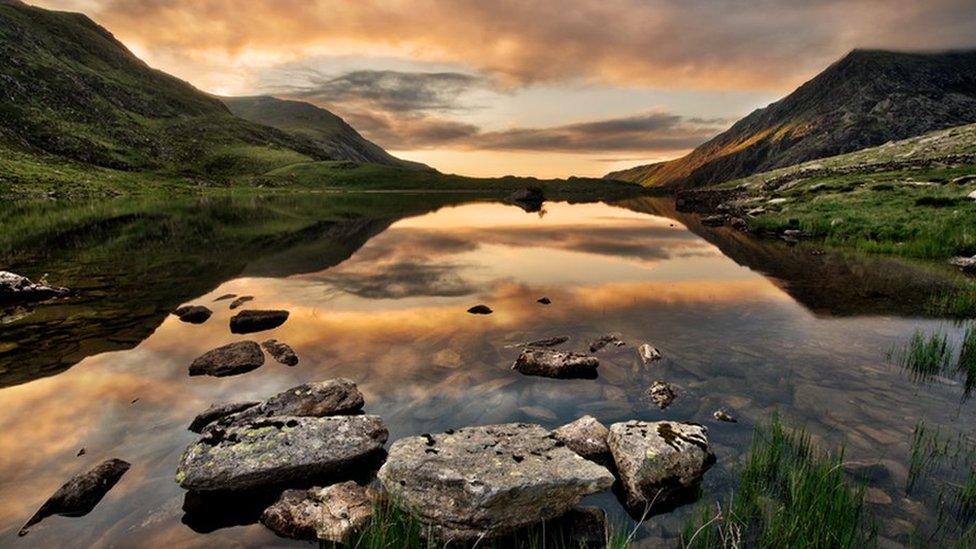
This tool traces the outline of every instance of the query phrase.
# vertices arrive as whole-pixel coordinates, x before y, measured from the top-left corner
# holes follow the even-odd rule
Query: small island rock
[[[235,334],[244,334],[264,331],[273,329],[278,327],[285,323],[289,317],[289,312],[281,310],[244,310],[232,317],[230,321],[231,332]]]
[[[190,376],[208,375],[216,377],[223,377],[236,375],[248,372],[261,367],[264,363],[264,356],[259,345],[252,341],[244,341],[226,345],[208,352],[194,360],[189,369]]]
[[[526,348],[521,353],[514,364],[513,369],[525,375],[540,376],[561,379],[596,379],[599,361],[596,357],[575,353],[555,351],[550,349]]]

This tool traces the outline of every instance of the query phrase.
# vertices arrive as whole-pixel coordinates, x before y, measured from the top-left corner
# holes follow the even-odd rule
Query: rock
[[[543,297],[539,299],[538,298],[537,302],[544,305],[549,305],[553,302],[547,297]]]
[[[244,334],[270,330],[278,327],[285,323],[289,316],[289,312],[280,310],[244,310],[231,318],[230,323],[231,332],[235,334]]]
[[[878,461],[869,461],[850,461],[843,464],[845,473],[860,482],[871,484],[880,482],[889,478],[891,474],[888,468],[882,463]]]
[[[971,200],[976,200],[976,191],[973,191],[967,195],[967,198]]]
[[[573,379],[577,378],[590,379],[596,379],[599,361],[596,357],[575,353],[561,352],[548,349],[528,348],[523,350],[514,364],[513,369],[523,374],[563,379]]]
[[[762,215],[767,212],[766,208],[760,207],[756,207],[746,212],[746,215],[750,217],[756,217]]]
[[[553,337],[520,344],[518,345],[519,347],[544,348],[548,348],[558,346],[568,342],[570,338],[567,336],[557,336]]]
[[[735,217],[730,220],[730,225],[733,229],[738,230],[744,232],[748,232],[748,224],[746,220],[740,217]]]
[[[630,421],[611,425],[608,442],[619,476],[624,496],[624,502],[631,510],[639,510],[660,505],[667,505],[681,498],[683,492],[696,486],[705,472],[714,464],[715,458],[708,444],[707,429],[700,425],[690,423]]]
[[[530,213],[541,211],[544,201],[544,194],[542,190],[538,188],[526,188],[514,192],[506,198],[506,202],[517,206]]]
[[[558,419],[555,413],[548,409],[540,406],[521,406],[518,410],[527,416],[529,420],[536,421],[549,421],[554,422]]]
[[[193,324],[203,324],[210,318],[213,313],[209,308],[202,306],[184,306],[175,310],[173,314],[179,318],[183,322]]]
[[[651,345],[645,343],[639,347],[638,354],[640,358],[645,365],[663,358],[658,349]]]
[[[660,409],[664,409],[671,405],[677,396],[677,393],[673,386],[661,380],[654,382],[648,390],[648,394],[652,400]]]
[[[80,457],[83,456],[87,453],[87,449],[83,447],[77,452],[76,457]]]
[[[611,335],[606,335],[595,341],[590,344],[589,350],[592,354],[600,351],[608,346],[617,347],[621,347],[627,344],[621,340],[617,336]]]
[[[727,412],[726,410],[720,409],[713,412],[713,417],[717,420],[723,422],[733,423],[737,423],[737,419]]]
[[[802,231],[795,229],[788,229],[782,231],[782,236],[788,238],[797,238],[802,236]]]
[[[976,256],[968,258],[966,257],[958,257],[952,258],[949,262],[950,264],[959,268],[963,272],[969,274],[976,274]]]
[[[582,497],[608,489],[615,480],[607,469],[582,458],[557,441],[542,426],[515,423],[464,428],[454,432],[401,439],[393,444],[386,462],[378,473],[379,479],[395,501],[416,513],[421,522],[432,527],[438,536],[447,540],[471,540],[508,534],[522,527],[560,517],[574,507]]]
[[[189,375],[193,376],[206,375],[217,377],[233,376],[251,371],[260,367],[264,364],[264,356],[259,345],[251,340],[229,344],[210,351],[194,360],[189,369]]]
[[[71,293],[67,288],[53,287],[35,283],[25,277],[6,271],[0,271],[0,304],[37,302],[44,301],[54,298],[67,296]]]
[[[323,488],[313,488],[306,490],[288,490],[283,493],[280,499],[263,512],[260,519],[262,524],[280,536],[302,540],[316,540],[337,543],[341,543],[346,540],[355,532],[362,530],[371,519],[373,514],[372,501],[368,490],[352,481],[349,481]]]
[[[130,463],[117,459],[110,459],[100,464],[88,472],[75,476],[57,490],[26,523],[19,532],[18,536],[23,536],[29,533],[29,528],[50,516],[55,515],[78,517],[88,514],[115,485],[130,468]]]
[[[954,178],[951,182],[958,185],[963,185],[976,182],[976,174],[969,174],[958,177]]]
[[[238,308],[242,305],[246,303],[254,300],[254,296],[243,296],[236,299],[230,304],[229,309],[234,310]]]
[[[222,427],[241,424],[259,419],[278,416],[301,417],[320,417],[355,414],[361,411],[364,405],[364,399],[354,382],[347,379],[340,378],[321,382],[304,384],[281,392],[255,405],[215,419],[216,424]]]
[[[322,417],[296,417],[280,416],[260,419],[226,428],[212,428],[197,442],[188,447],[181,458],[175,479],[182,488],[199,492],[224,491],[241,491],[272,487],[334,475],[351,475],[357,468],[367,465],[381,451],[388,437],[388,431],[379,417],[370,415]]]
[[[713,227],[718,227],[724,225],[726,221],[727,217],[724,215],[711,215],[713,216],[708,216],[701,219],[701,224],[706,226]]]
[[[249,401],[251,402],[232,403],[220,405],[212,405],[206,410],[195,417],[188,428],[191,432],[201,433],[205,427],[225,417],[235,414],[261,403],[257,401]]]
[[[587,415],[573,422],[554,430],[552,434],[555,439],[563,443],[570,449],[582,457],[591,461],[604,464],[609,462],[610,452],[607,440],[610,431],[592,416]]]
[[[476,315],[489,315],[493,313],[492,309],[485,305],[481,304],[473,307],[467,310],[468,313]]]
[[[225,294],[215,299],[214,298],[214,302],[219,302],[235,298],[238,296],[235,294]]]
[[[299,358],[292,348],[288,344],[281,343],[274,339],[262,342],[262,346],[267,353],[280,363],[289,366],[296,366],[299,362]]]

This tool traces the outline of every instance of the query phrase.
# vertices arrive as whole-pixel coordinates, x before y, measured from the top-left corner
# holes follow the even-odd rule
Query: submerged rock
[[[467,310],[468,313],[476,315],[489,315],[493,313],[493,310],[487,306],[482,304],[479,304]]]
[[[310,481],[323,476],[351,474],[359,467],[367,465],[381,451],[389,433],[377,415],[318,417],[279,416],[260,419],[224,428],[212,428],[197,442],[188,447],[181,458],[175,480],[185,489],[202,492],[217,491],[244,491],[283,485],[299,481]]]
[[[650,506],[667,505],[680,498],[683,491],[695,487],[705,472],[715,463],[715,458],[709,446],[706,427],[691,423],[630,421],[611,425],[608,442],[620,479],[626,505],[633,510],[641,510]]]
[[[638,350],[638,354],[640,358],[645,365],[663,358],[659,350],[654,346],[645,343],[640,346]]]
[[[239,297],[232,302],[229,307],[230,310],[234,310],[246,303],[254,300],[254,296],[243,296]]]
[[[733,423],[737,423],[737,419],[725,410],[721,409],[717,410],[713,413],[713,417],[717,420],[723,422]]]
[[[347,379],[339,378],[321,382],[304,384],[281,392],[254,406],[248,407],[238,412],[214,419],[217,424],[224,427],[244,423],[258,419],[276,416],[305,417],[320,417],[355,414],[362,410],[365,400],[354,382]]]
[[[220,405],[212,405],[206,410],[195,417],[188,428],[191,432],[201,433],[206,426],[226,417],[238,413],[261,403],[257,401],[252,401],[248,402],[232,403]]]
[[[614,335],[606,335],[591,343],[589,349],[592,354],[600,351],[609,346],[618,348],[626,345],[626,343]]]
[[[948,262],[952,265],[959,268],[963,272],[969,274],[976,274],[976,256],[971,257],[957,257],[953,258]]]
[[[193,324],[203,324],[211,317],[213,313],[209,308],[202,306],[184,306],[175,310],[173,314],[179,318],[183,322]]]
[[[274,339],[270,339],[262,343],[263,349],[278,362],[288,366],[295,366],[299,363],[299,359],[297,355],[291,347]]]
[[[584,496],[605,490],[613,484],[613,477],[607,469],[582,458],[557,441],[542,426],[518,423],[465,428],[454,432],[401,439],[393,444],[386,462],[379,472],[379,479],[395,501],[414,512],[422,522],[432,527],[439,536],[445,539],[469,540],[494,537],[512,532],[522,527],[559,517],[574,507]]]
[[[281,310],[244,310],[232,317],[230,323],[231,332],[235,334],[244,334],[270,330],[278,327],[285,323],[289,317],[289,312]]]
[[[67,288],[55,287],[35,283],[25,277],[6,271],[0,271],[0,304],[36,302],[45,301],[53,298],[66,296],[71,293]]]
[[[556,336],[554,337],[524,343],[517,345],[518,347],[539,348],[547,348],[561,345],[569,341],[569,336]]]
[[[340,543],[348,539],[350,535],[366,526],[372,517],[373,512],[372,501],[368,489],[358,485],[353,480],[323,488],[313,488],[306,490],[286,490],[279,500],[263,512],[260,519],[261,523],[280,536],[302,540],[315,540]]]
[[[88,472],[75,476],[57,490],[25,524],[19,532],[18,536],[23,536],[29,533],[29,529],[49,516],[56,515],[79,517],[88,514],[115,485],[130,468],[130,463],[117,459],[110,459],[100,464]]]
[[[610,431],[592,416],[587,415],[575,421],[554,430],[552,434],[555,439],[563,443],[570,449],[585,459],[599,463],[608,463],[610,459],[610,452],[607,440]]]
[[[522,351],[512,368],[525,375],[548,377],[562,379],[573,379],[577,378],[590,379],[596,378],[599,361],[596,357],[576,353],[562,352],[549,349],[527,348]]]
[[[663,381],[655,381],[648,390],[648,394],[653,402],[661,409],[667,408],[677,398],[677,392],[673,386]]]
[[[264,356],[259,345],[251,340],[229,344],[210,351],[194,360],[189,369],[189,375],[193,376],[206,375],[217,377],[233,376],[251,371],[260,367],[264,364]]]

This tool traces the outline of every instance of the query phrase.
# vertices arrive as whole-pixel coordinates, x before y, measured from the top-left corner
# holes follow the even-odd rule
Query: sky
[[[398,156],[431,164],[443,172],[478,176],[531,175],[542,177],[599,176],[613,170],[679,157],[752,111],[782,97],[854,48],[933,50],[976,47],[976,8],[967,0],[532,0],[35,0],[40,7],[83,12],[110,30],[143,61],[219,95],[271,95],[308,101],[337,113],[368,137]]]

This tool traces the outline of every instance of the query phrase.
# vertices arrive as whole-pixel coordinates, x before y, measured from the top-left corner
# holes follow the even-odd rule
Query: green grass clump
[[[682,536],[682,546],[687,548],[762,547],[818,548],[823,547],[854,548],[874,545],[876,534],[864,511],[864,490],[847,479],[842,466],[843,452],[831,453],[822,451],[814,447],[808,434],[803,431],[788,430],[775,415],[768,425],[757,427],[748,460],[739,474],[739,487],[726,508],[715,514],[704,508],[701,515],[687,525]]]
[[[951,365],[952,352],[947,335],[939,333],[926,336],[921,330],[916,330],[904,348],[889,353],[889,361],[896,361],[906,370],[911,372],[914,381],[922,382],[940,374]]]
[[[929,309],[932,314],[953,318],[963,319],[966,318],[976,318],[976,285],[970,282],[966,284],[962,284],[960,288],[935,295],[932,299],[929,305]]]
[[[914,535],[912,546],[935,546],[972,547],[976,537],[976,440],[961,433],[954,436],[943,432],[940,427],[931,428],[921,419],[916,425],[912,436],[908,475],[904,492],[913,498],[930,500],[938,510],[937,520],[933,528],[919,528]]]

